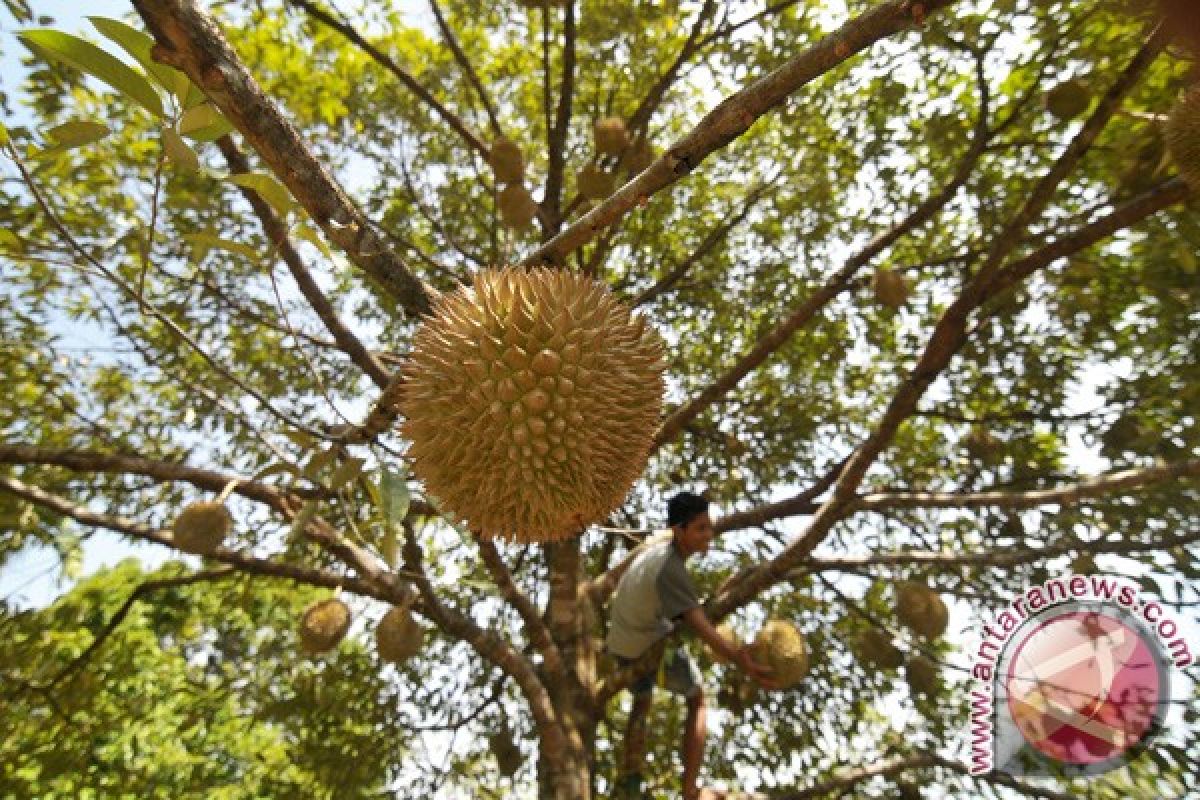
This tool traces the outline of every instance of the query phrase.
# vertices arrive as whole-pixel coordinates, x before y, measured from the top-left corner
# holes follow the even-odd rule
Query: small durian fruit
[[[593,130],[596,149],[598,153],[613,156],[618,155],[630,144],[630,137],[623,119],[619,117],[607,117],[595,121]]]
[[[1091,94],[1086,84],[1078,79],[1070,79],[1057,85],[1045,93],[1043,100],[1044,106],[1048,112],[1059,119],[1064,121],[1072,119],[1084,113],[1091,104]]]
[[[903,276],[888,268],[880,268],[875,272],[872,282],[872,289],[876,300],[879,304],[892,309],[898,309],[906,303],[909,295],[909,288]]]
[[[403,436],[411,442],[412,471],[444,508],[485,539],[502,538],[526,543],[552,541],[575,536],[619,507],[644,468],[662,410],[664,351],[662,340],[642,317],[633,315],[601,282],[569,270],[509,268],[477,271],[472,284],[440,295],[414,335],[400,402]]]
[[[336,647],[345,636],[350,626],[351,616],[349,609],[339,598],[331,597],[314,603],[307,608],[302,616],[299,633],[302,648],[305,652],[313,654],[328,652]]]
[[[922,800],[922,795],[920,789],[914,784],[906,782],[901,782],[896,785],[896,795],[899,800]]]
[[[537,214],[538,206],[529,191],[521,183],[513,183],[503,188],[500,192],[498,198],[498,206],[502,220],[510,227],[519,229],[529,227]]]
[[[221,544],[230,531],[232,524],[232,518],[223,503],[211,501],[197,501],[186,506],[173,523],[173,539],[176,546],[182,551],[199,555],[208,555],[213,553]]]
[[[779,683],[781,688],[788,688],[798,683],[807,673],[809,666],[809,654],[803,636],[793,623],[784,619],[772,618],[767,621],[751,646],[751,656],[758,663],[771,668],[770,677]]]
[[[420,650],[423,643],[423,632],[407,607],[393,607],[382,618],[375,631],[377,653],[382,660],[397,665],[403,664]]]
[[[913,695],[931,696],[937,692],[938,686],[938,672],[936,664],[930,659],[922,654],[909,658],[905,665],[906,680]]]
[[[948,609],[938,594],[928,587],[912,582],[905,581],[898,584],[895,590],[897,616],[904,625],[917,634],[927,639],[936,639],[945,633],[948,623]]]
[[[853,648],[861,661],[883,670],[898,669],[903,663],[903,654],[893,643],[891,635],[884,631],[872,627],[859,632],[854,639]]]
[[[1182,177],[1194,191],[1200,191],[1200,86],[1195,86],[1176,102],[1170,114],[1164,130],[1166,145],[1170,158]]]
[[[522,182],[524,174],[524,161],[522,152],[517,144],[508,138],[502,137],[494,140],[488,154],[488,162],[494,173],[498,182],[502,184],[518,184]]]
[[[523,756],[510,731],[506,730],[491,734],[488,738],[490,749],[501,773],[506,777],[512,777],[519,769],[523,761]]]
[[[604,171],[597,164],[587,164],[577,174],[577,183],[580,194],[587,198],[594,200],[601,200],[611,195],[615,188],[615,177],[611,174]]]
[[[984,461],[989,461],[1002,449],[1003,443],[983,425],[974,424],[964,438],[963,443],[966,450],[972,457]]]

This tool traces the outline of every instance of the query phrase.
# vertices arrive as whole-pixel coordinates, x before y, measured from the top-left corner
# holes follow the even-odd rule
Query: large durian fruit
[[[524,174],[524,160],[522,152],[517,144],[508,138],[501,137],[494,140],[488,151],[488,162],[492,169],[498,182],[502,184],[512,184],[522,182]]]
[[[927,639],[936,639],[945,633],[948,623],[948,610],[941,598],[936,592],[925,586],[911,582],[901,582],[896,587],[896,609],[898,618],[909,629]]]
[[[433,496],[481,536],[528,542],[554,541],[574,535],[618,506],[643,468],[660,417],[663,389],[663,344],[658,335],[616,299],[604,285],[578,273],[543,269],[508,268],[477,273],[472,285],[439,297],[415,337],[399,410],[406,418],[401,431],[412,443],[413,470]]]
[[[232,524],[232,517],[222,502],[212,501],[197,501],[186,506],[173,523],[173,540],[176,547],[185,552],[200,555],[210,555],[219,547],[230,531]]]
[[[351,615],[348,607],[339,599],[334,597],[318,601],[309,606],[302,615],[299,633],[302,650],[312,654],[327,652],[335,648],[345,636],[351,624]]]
[[[537,216],[538,205],[527,188],[522,183],[513,183],[503,188],[498,195],[497,204],[502,221],[509,227],[520,229],[529,227]]]
[[[1200,86],[1195,86],[1177,101],[1170,114],[1164,130],[1167,149],[1172,162],[1179,171],[1181,176],[1194,191],[1200,191]]]
[[[624,121],[619,117],[608,117],[596,120],[593,131],[596,150],[603,155],[618,155],[630,144],[630,137]]]
[[[1045,109],[1059,119],[1065,121],[1076,117],[1084,113],[1089,107],[1091,103],[1091,94],[1086,84],[1078,79],[1070,79],[1055,86],[1044,95],[1043,101]]]
[[[871,285],[875,299],[879,304],[892,309],[898,309],[905,304],[909,296],[910,291],[907,283],[902,275],[888,268],[880,268],[874,274]]]
[[[909,659],[905,665],[906,680],[913,695],[932,696],[938,691],[938,672],[937,665],[929,658],[923,655],[918,655]]]
[[[419,651],[423,643],[423,632],[407,607],[397,606],[387,612],[376,627],[375,634],[377,653],[382,660],[397,665],[403,664]]]
[[[751,657],[758,663],[771,669],[770,677],[777,682],[781,688],[788,688],[798,683],[807,673],[809,666],[809,654],[802,633],[789,621],[773,617],[766,622],[751,646]]]
[[[852,650],[860,661],[882,670],[898,669],[903,663],[903,654],[893,643],[891,635],[885,631],[874,628],[868,628],[857,633],[852,643]]]

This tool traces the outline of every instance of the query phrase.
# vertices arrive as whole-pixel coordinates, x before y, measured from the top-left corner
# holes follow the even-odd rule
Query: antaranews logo
[[[978,775],[996,770],[1014,775],[1095,775],[1123,765],[1145,750],[1161,730],[1169,707],[1171,667],[1183,669],[1193,664],[1193,656],[1178,627],[1159,602],[1142,597],[1137,587],[1117,578],[1095,575],[1068,575],[1028,589],[983,627],[983,638],[974,657],[970,720],[971,774]]]

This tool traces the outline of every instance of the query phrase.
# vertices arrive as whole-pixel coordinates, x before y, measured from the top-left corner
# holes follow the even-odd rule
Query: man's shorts
[[[633,684],[629,689],[636,695],[648,693],[657,685],[673,693],[690,699],[699,692],[702,685],[702,677],[698,667],[682,648],[673,647],[667,649],[656,670]],[[634,663],[637,659],[627,658],[613,654],[614,659],[620,667],[624,668]]]

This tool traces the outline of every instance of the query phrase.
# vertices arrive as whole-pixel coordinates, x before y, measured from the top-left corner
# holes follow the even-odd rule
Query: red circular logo
[[[1051,616],[1034,628],[1015,650],[1005,677],[1009,709],[1014,722],[1030,746],[1043,755],[1065,764],[1089,767],[1124,755],[1154,732],[1163,703],[1165,687],[1155,650],[1139,631],[1116,616],[1103,611],[1074,610]]]

